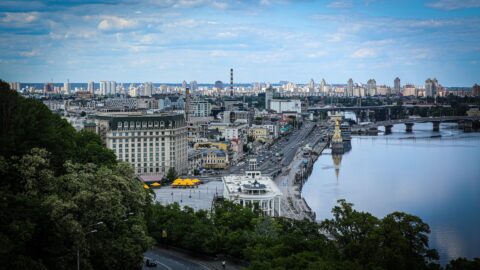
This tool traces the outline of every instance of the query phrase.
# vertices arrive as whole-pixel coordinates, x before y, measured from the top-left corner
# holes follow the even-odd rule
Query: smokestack
[[[233,98],[233,68],[231,68],[230,71],[230,94]]]

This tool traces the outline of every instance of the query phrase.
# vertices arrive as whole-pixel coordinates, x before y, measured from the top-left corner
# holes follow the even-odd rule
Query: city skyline
[[[235,83],[292,81],[298,83],[307,83],[312,77],[317,84],[324,77],[328,83],[347,83],[348,78],[364,83],[373,78],[380,84],[393,85],[394,78],[399,77],[402,83],[424,84],[426,79],[436,77],[443,86],[458,86],[471,87],[480,76],[480,49],[476,43],[480,36],[480,1],[476,0],[458,2],[452,0],[394,2],[388,1],[273,1],[210,1],[204,0],[152,1],[136,4],[129,1],[104,1],[92,0],[85,4],[81,1],[11,1],[0,3],[0,35],[3,41],[0,45],[0,73],[7,81],[36,82],[54,81],[59,82],[80,82],[113,80],[118,82],[127,81],[179,82],[196,80],[200,83],[212,83],[217,80],[229,82],[229,68],[235,69]]]

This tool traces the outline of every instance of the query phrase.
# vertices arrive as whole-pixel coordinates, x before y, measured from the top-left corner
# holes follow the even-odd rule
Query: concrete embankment
[[[312,150],[309,156],[304,156],[302,150],[298,150],[294,158],[288,167],[284,169],[282,174],[277,177],[275,181],[282,191],[283,195],[282,206],[282,216],[301,220],[306,219],[314,221],[316,217],[314,213],[301,195],[303,185],[313,170],[313,166],[318,157],[328,145],[328,141],[324,141],[319,137],[312,146]]]

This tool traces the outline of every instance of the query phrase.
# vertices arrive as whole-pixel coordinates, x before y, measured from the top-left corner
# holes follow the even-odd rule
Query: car
[[[147,267],[156,267],[157,265],[158,264],[154,261],[149,259],[146,259],[145,264]]]

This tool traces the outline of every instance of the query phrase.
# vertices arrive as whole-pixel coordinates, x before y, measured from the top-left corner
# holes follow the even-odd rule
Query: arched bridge
[[[365,125],[358,125],[353,127],[352,131],[360,133],[363,131],[372,133],[372,131],[377,130],[378,127],[383,126],[385,127],[385,133],[391,133],[391,128],[396,124],[405,124],[406,132],[412,132],[415,123],[422,123],[431,122],[433,126],[433,131],[439,131],[441,122],[458,122],[460,128],[462,128],[466,131],[471,131],[473,127],[473,122],[480,121],[480,116],[444,116],[440,117],[423,117],[403,119],[395,120],[381,121],[373,123],[369,123]]]

